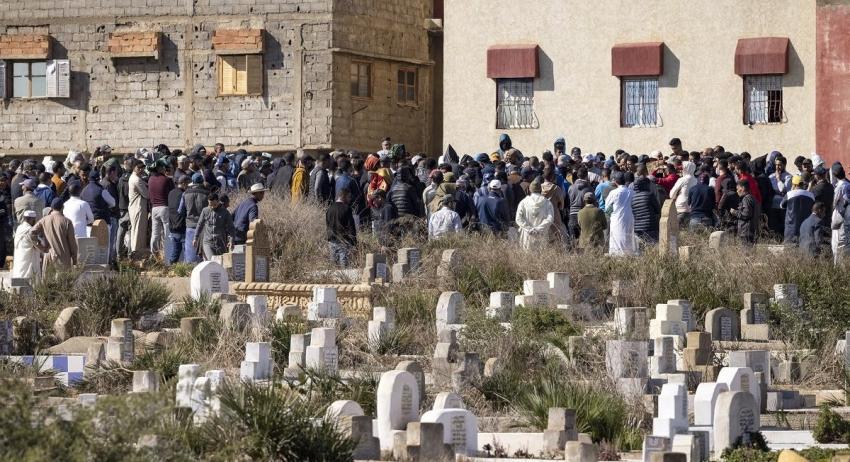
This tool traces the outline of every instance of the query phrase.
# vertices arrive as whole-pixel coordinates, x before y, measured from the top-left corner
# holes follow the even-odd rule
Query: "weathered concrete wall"
[[[722,144],[729,150],[759,154],[775,149],[792,156],[813,151],[815,144],[815,0],[792,0],[777,2],[772,0],[689,2],[674,0],[650,0],[635,2],[616,0],[536,0],[520,5],[510,0],[453,0],[445,2],[444,144],[451,143],[459,152],[472,153],[497,149],[495,81],[486,78],[486,50],[490,45],[536,43],[541,47],[540,76],[535,82],[534,107],[540,126],[536,129],[509,131],[515,146],[529,154],[540,154],[558,135],[566,135],[569,145],[611,153],[619,147],[638,154],[665,148],[670,138],[680,136],[689,150]],[[741,77],[734,74],[734,55],[738,38],[786,36],[791,40],[790,73],[783,77],[786,123],[748,127],[742,123],[743,86]],[[665,71],[660,80],[659,109],[660,128],[620,128],[620,80],[611,75],[611,49],[616,43],[662,41],[666,43]]]
[[[25,9],[17,1],[1,0],[0,5],[0,34],[43,33],[54,37],[52,58],[70,58],[72,71],[71,99],[7,100],[0,103],[0,153],[64,153],[70,148],[91,150],[104,142],[123,152],[164,142],[172,147],[186,147],[198,142],[222,142],[231,147],[241,145],[251,149],[331,148],[332,103],[331,1],[255,0],[246,3],[221,0],[174,1],[158,0],[85,0],[81,2],[27,1]],[[211,41],[212,32],[218,28],[264,28],[266,32],[264,60],[265,90],[262,97],[217,96],[217,77]],[[163,32],[160,59],[112,59],[105,51],[110,32],[126,30],[154,30]]]
[[[366,0],[335,0],[334,7],[333,38],[334,56],[334,95],[333,146],[346,146],[365,151],[374,151],[380,148],[380,140],[388,135],[396,142],[405,143],[409,152],[432,152],[440,148],[430,143],[431,127],[434,123],[432,92],[433,65],[429,57],[428,35],[422,21],[431,15],[431,0],[397,0],[389,2],[378,2]],[[371,99],[352,98],[350,88],[350,67],[353,60],[372,63],[373,94]],[[397,75],[400,68],[418,70],[418,86],[417,105],[401,104],[397,98]]]
[[[845,0],[819,2],[817,13],[817,123],[817,150],[828,162],[841,161],[845,166],[850,160],[850,1]]]

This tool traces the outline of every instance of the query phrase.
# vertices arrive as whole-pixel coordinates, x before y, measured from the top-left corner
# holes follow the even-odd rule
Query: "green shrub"
[[[580,329],[572,324],[565,314],[561,311],[543,307],[529,307],[522,306],[514,308],[512,328],[517,336],[532,338],[536,336],[566,351],[566,342],[568,337],[582,334]]]
[[[112,318],[129,318],[137,321],[141,316],[154,313],[161,309],[169,300],[170,292],[167,287],[160,283],[144,277],[134,272],[122,272],[112,275],[96,276],[80,284],[76,292],[76,299],[84,314],[86,322],[84,323],[89,335],[100,335],[108,332]]]
[[[818,418],[813,430],[813,434],[814,438],[817,442],[825,444],[830,443],[844,443],[850,440],[850,422],[844,420],[837,413],[833,411],[826,405],[822,405],[818,414]]]
[[[467,304],[473,304],[482,305],[489,300],[490,293],[499,291],[516,292],[521,288],[524,277],[512,267],[504,264],[497,264],[485,266],[481,266],[474,264],[464,264],[456,272],[456,279],[457,291],[463,294]]]
[[[721,456],[721,459],[726,462],[777,462],[779,452],[767,452],[754,448],[744,447],[734,449],[728,448],[724,450]]]
[[[277,368],[283,370],[288,364],[288,357],[290,349],[290,344],[291,336],[295,334],[301,334],[305,332],[306,326],[301,322],[296,320],[286,321],[276,321],[270,325],[269,330],[273,359]]]

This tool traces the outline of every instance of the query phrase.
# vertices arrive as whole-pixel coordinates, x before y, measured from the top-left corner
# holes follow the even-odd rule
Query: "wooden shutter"
[[[220,88],[219,95],[231,95],[235,94],[236,88],[236,71],[235,67],[237,56],[219,56],[219,80]]]
[[[247,75],[246,94],[249,95],[263,95],[264,69],[263,66],[263,55],[259,54],[253,54],[251,55],[247,55],[246,64]]]
[[[6,68],[6,61],[0,59],[0,100],[7,99],[6,86],[7,81]]]
[[[69,60],[49,60],[46,65],[47,97],[54,98],[70,98],[70,65]]]
[[[247,94],[247,82],[248,78],[247,73],[247,55],[241,55],[236,57],[236,85],[235,94],[239,95],[243,95]]]

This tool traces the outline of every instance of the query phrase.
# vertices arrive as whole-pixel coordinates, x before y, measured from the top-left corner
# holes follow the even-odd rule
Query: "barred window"
[[[622,92],[621,99],[621,127],[653,127],[657,126],[658,88],[658,78],[623,78],[621,81]]]
[[[749,125],[762,124],[781,123],[783,116],[783,97],[781,76],[775,75],[745,75],[744,80],[744,124]]]
[[[533,91],[533,79],[497,79],[497,129],[521,129],[534,128]]]

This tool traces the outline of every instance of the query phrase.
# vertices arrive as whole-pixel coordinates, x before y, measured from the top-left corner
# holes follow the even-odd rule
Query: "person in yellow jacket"
[[[297,166],[292,176],[290,189],[292,202],[294,203],[298,202],[307,197],[307,190],[309,185],[309,181],[307,164],[308,164],[307,157],[304,157],[300,159],[299,158]]]

